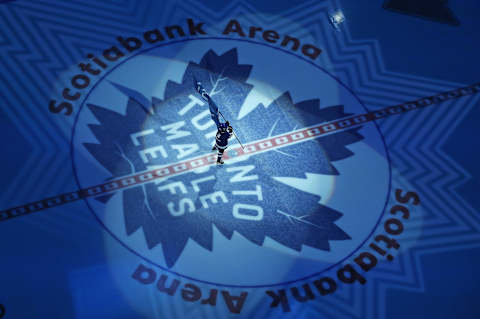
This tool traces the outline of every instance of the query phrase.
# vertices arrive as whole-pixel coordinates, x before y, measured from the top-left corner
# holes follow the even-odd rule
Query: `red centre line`
[[[259,140],[246,144],[243,149],[239,146],[232,147],[224,155],[224,159],[244,157],[295,144],[363,125],[372,121],[418,109],[464,96],[476,94],[480,91],[480,82],[472,85],[456,89],[431,96],[374,111],[304,128]],[[115,192],[164,178],[180,175],[207,166],[216,165],[217,153],[210,153],[186,160],[130,175],[124,176],[108,182],[74,191],[0,211],[0,222],[13,218],[69,203],[82,199]]]

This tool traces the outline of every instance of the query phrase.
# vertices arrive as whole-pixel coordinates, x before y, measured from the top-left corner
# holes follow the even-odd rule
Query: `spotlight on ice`
[[[345,18],[345,17],[342,11],[340,10],[332,10],[334,11],[330,11],[328,15],[330,23],[331,23],[336,30],[339,30],[339,25],[344,22]]]

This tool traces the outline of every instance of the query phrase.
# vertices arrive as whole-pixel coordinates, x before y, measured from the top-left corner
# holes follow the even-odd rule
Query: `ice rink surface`
[[[475,1],[411,0],[239,1],[187,1],[125,0],[95,1],[13,0],[0,2],[0,140],[3,146],[0,170],[0,318],[156,319],[175,318],[313,318],[317,319],[479,318],[480,268],[479,162],[480,50],[480,5]],[[217,165],[218,152],[212,149],[217,131],[211,112],[213,102],[218,108],[220,122],[229,121],[234,132],[223,155],[224,165]],[[195,81],[200,81],[211,102],[195,90]]]

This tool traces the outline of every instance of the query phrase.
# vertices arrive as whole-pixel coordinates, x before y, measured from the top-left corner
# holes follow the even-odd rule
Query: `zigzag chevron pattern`
[[[478,98],[469,97],[462,100],[449,103],[427,110],[405,115],[404,118],[393,118],[384,120],[379,124],[386,137],[387,142],[399,187],[417,189],[426,202],[442,202],[442,198],[455,197],[455,207],[422,207],[423,223],[423,235],[417,241],[414,248],[396,258],[396,263],[400,266],[393,269],[395,263],[377,266],[367,287],[347,288],[311,307],[320,314],[326,309],[333,311],[328,317],[342,318],[339,314],[344,313],[346,318],[384,318],[386,289],[397,288],[415,291],[424,291],[423,277],[419,261],[422,255],[450,249],[455,249],[463,243],[478,243],[478,218],[475,218],[474,210],[453,190],[467,180],[465,173],[457,164],[442,151],[441,144],[454,129]],[[370,109],[380,108],[461,86],[459,83],[451,83],[391,72],[385,69],[378,43],[373,40],[355,40],[350,37],[347,28],[344,32],[333,34],[325,21],[318,18],[316,10],[318,6],[311,5],[302,17],[302,26],[314,26],[309,31],[314,33],[316,40],[326,47],[329,57],[332,61],[331,71],[349,85]],[[297,35],[296,30],[289,30],[276,25],[269,20],[256,15],[257,20],[252,21],[252,25],[264,25],[282,32]],[[413,218],[409,223],[402,239],[408,241],[411,230],[419,226],[418,218]],[[460,218],[452,220],[449,209],[464,213],[468,219],[462,221]],[[227,19],[230,17],[217,12],[216,19]],[[423,137],[418,131],[423,128]],[[424,138],[427,132],[430,139]]]

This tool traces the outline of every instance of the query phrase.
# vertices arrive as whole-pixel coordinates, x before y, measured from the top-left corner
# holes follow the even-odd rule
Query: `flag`
[[[218,107],[215,102],[211,99],[207,92],[202,86],[200,82],[198,82],[194,77],[194,82],[196,90],[202,95],[202,98],[209,102],[209,108],[212,120],[214,121],[218,129],[220,126],[220,124]]]
[[[210,99],[208,100],[209,104],[209,108],[211,115],[212,120],[214,121],[218,129],[220,126],[219,116],[218,107],[212,99]]]

